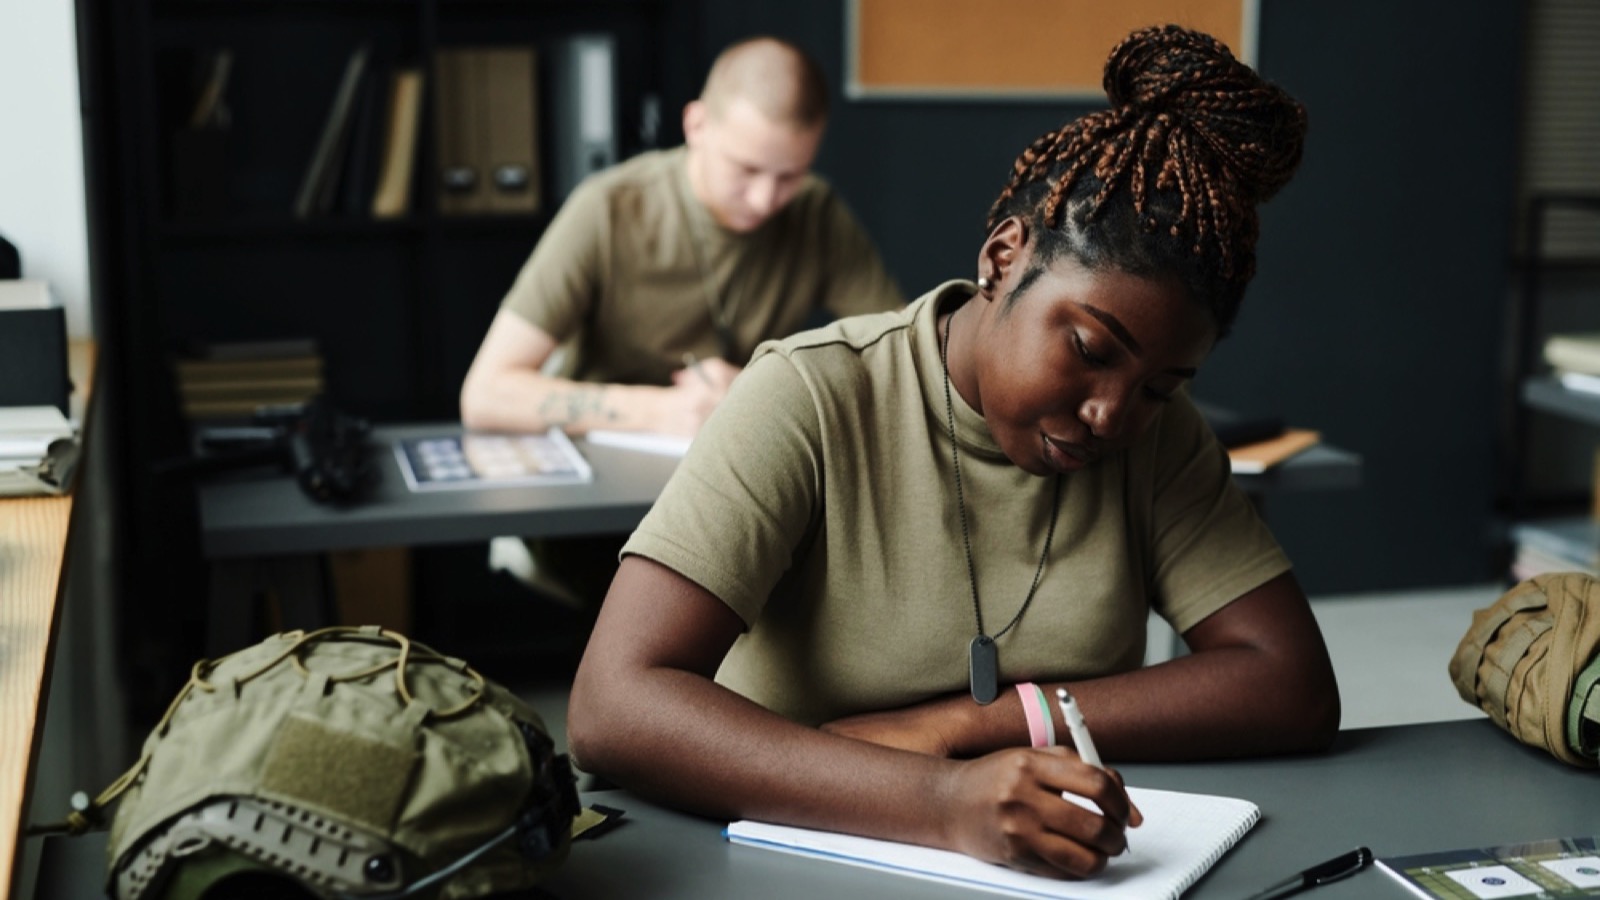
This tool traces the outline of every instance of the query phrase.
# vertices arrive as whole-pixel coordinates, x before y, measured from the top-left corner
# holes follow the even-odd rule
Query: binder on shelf
[[[526,213],[538,210],[541,199],[537,136],[536,56],[532,47],[460,47],[440,50],[436,57],[435,116],[440,167],[437,182],[439,212],[448,215],[475,213]]]
[[[472,50],[462,48],[440,49],[435,56],[435,112],[437,157],[439,168],[436,184],[439,212],[447,216],[480,211],[484,195],[480,130],[484,116],[478,107],[484,99],[478,90],[477,63]]]
[[[410,210],[413,175],[424,78],[421,69],[407,67],[395,69],[391,77],[383,156],[377,185],[372,201],[371,211],[374,218],[393,218],[403,216]]]
[[[536,57],[532,48],[502,48],[483,52],[482,59],[481,84],[488,98],[483,109],[487,117],[487,137],[483,150],[487,177],[485,185],[487,212],[534,212],[540,205],[540,171],[537,149],[537,115]]]
[[[361,45],[350,55],[315,149],[296,197],[293,213],[299,218],[307,218],[330,209],[333,190],[341,168],[341,152],[347,140],[351,112],[370,52],[369,45]]]
[[[585,177],[617,162],[615,40],[611,35],[596,33],[575,35],[557,44],[551,70],[552,88],[551,143],[554,195],[559,202]]]
[[[331,198],[328,205],[346,216],[365,217],[369,215],[377,184],[378,169],[377,156],[383,148],[380,130],[385,124],[382,111],[387,86],[375,77],[366,77],[361,83],[355,104],[343,167],[338,180],[335,197]]]

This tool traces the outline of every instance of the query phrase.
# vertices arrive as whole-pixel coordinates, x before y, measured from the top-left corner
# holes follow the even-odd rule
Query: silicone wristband
[[[1031,746],[1038,748],[1052,746],[1055,742],[1053,720],[1050,714],[1042,691],[1036,684],[1029,682],[1015,685],[1029,728]]]

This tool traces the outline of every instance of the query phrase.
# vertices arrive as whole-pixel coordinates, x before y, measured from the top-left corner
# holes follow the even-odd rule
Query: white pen
[[[1058,688],[1056,692],[1059,706],[1077,752],[1083,761],[1097,768],[1104,768],[1081,713],[1072,696],[1063,688]]]
[[[1104,769],[1103,765],[1083,718],[1080,710],[1075,701],[1065,688],[1058,688],[1056,692],[1059,706],[1077,752],[1083,761],[1097,768]],[[1130,848],[1125,843],[1125,851]]]

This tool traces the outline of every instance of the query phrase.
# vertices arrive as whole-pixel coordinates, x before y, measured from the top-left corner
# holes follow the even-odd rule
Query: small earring
[[[980,276],[977,279],[977,285],[981,291],[990,291],[994,286],[994,282],[986,276]]]

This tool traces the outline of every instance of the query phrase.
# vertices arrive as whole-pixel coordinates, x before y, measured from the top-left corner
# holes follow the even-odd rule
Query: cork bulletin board
[[[1112,47],[1132,31],[1153,24],[1174,23],[1204,31],[1223,41],[1241,61],[1254,65],[1257,0],[846,0],[847,65],[846,94],[853,99],[1101,99],[1103,65]]]

